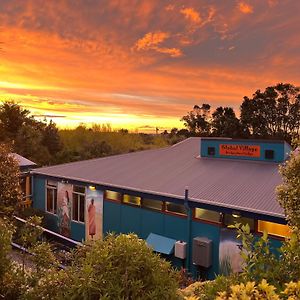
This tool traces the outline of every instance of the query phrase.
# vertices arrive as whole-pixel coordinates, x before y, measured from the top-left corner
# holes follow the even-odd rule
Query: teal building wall
[[[203,157],[216,158],[239,159],[257,161],[278,162],[282,162],[287,159],[288,156],[291,151],[291,146],[283,141],[278,141],[256,140],[236,140],[217,138],[216,139],[212,138],[201,138],[200,147],[200,156]],[[260,146],[260,157],[238,156],[232,156],[227,155],[225,156],[220,154],[219,147],[221,144],[232,145],[258,146]],[[265,150],[274,150],[274,159],[265,159]],[[208,147],[215,147],[215,155],[209,155],[208,153]]]
[[[189,251],[190,261],[189,268],[196,277],[198,270],[192,263],[192,240],[196,237],[206,237],[212,240],[213,244],[212,249],[212,266],[208,271],[208,278],[213,279],[218,272],[219,268],[219,254],[220,232],[221,226],[216,224],[210,224],[197,220],[192,219],[190,224],[190,238],[188,232],[188,218],[158,211],[133,206],[114,201],[104,200],[103,205],[103,231],[104,235],[110,232],[119,233],[135,233],[141,238],[146,239],[150,233],[155,233],[172,239],[184,241],[190,244]],[[33,207],[41,210],[45,212],[45,227],[53,231],[58,232],[57,219],[56,215],[46,212],[46,191],[45,178],[35,175],[33,182]],[[71,226],[71,238],[78,241],[83,241],[85,238],[85,225],[81,223],[72,221]],[[173,255],[167,258],[176,266],[181,267],[187,267],[182,260],[175,258]],[[281,242],[275,239],[271,239],[271,244],[277,248],[280,246]],[[89,186],[85,183],[79,183],[82,185]]]

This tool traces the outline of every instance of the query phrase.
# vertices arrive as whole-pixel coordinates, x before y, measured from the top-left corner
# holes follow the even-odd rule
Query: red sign
[[[235,156],[254,157],[260,157],[260,146],[256,145],[248,145],[230,144],[220,144],[219,147],[219,154],[223,156]]]

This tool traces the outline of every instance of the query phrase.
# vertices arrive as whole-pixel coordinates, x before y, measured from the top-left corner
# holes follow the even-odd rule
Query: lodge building
[[[47,228],[78,241],[101,238],[109,232],[122,233],[135,233],[146,241],[155,250],[178,266],[186,267],[195,274],[200,270],[204,270],[209,278],[213,278],[216,274],[226,272],[225,267],[229,264],[233,270],[238,271],[240,267],[239,250],[239,243],[236,239],[236,231],[227,227],[237,222],[249,225],[252,232],[258,235],[267,229],[274,247],[279,247],[283,238],[289,234],[283,211],[277,202],[275,188],[282,182],[278,171],[279,165],[287,159],[292,148],[284,141],[256,140],[238,140],[223,138],[198,138],[194,137],[185,140],[175,145],[161,149],[149,150],[40,168],[33,170],[33,206],[45,212]]]

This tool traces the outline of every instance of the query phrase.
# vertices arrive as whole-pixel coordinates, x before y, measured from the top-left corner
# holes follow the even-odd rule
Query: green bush
[[[45,299],[141,299],[145,300],[150,299],[178,299],[177,291],[178,285],[177,277],[178,275],[171,267],[169,263],[162,259],[149,248],[147,246],[144,240],[139,239],[136,235],[109,235],[102,241],[92,241],[79,248],[73,253],[74,261],[73,265],[64,271],[59,272],[57,275],[51,274],[44,278],[40,282],[31,293]],[[49,285],[51,285],[51,298],[49,295]],[[52,290],[57,287],[56,293]],[[66,278],[66,280],[61,281],[61,278]]]

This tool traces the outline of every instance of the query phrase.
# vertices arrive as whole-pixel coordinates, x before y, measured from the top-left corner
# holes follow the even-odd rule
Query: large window
[[[232,213],[234,214],[224,214],[224,225],[228,227],[228,226],[233,225],[236,223],[240,223],[243,225],[247,224],[250,226],[250,230],[253,231],[255,230],[255,223],[254,219],[244,217],[239,215],[240,214],[236,214]]]
[[[85,187],[83,186],[78,186],[74,185],[73,188],[72,214],[72,220],[80,222],[84,222],[85,220]]]
[[[210,210],[199,208],[195,208],[195,218],[201,220],[217,223],[220,223],[221,221],[221,214],[218,212]]]
[[[118,192],[107,190],[105,192],[105,199],[108,200],[116,201],[120,201],[122,197],[122,194]]]
[[[57,182],[49,180],[47,180],[46,185],[46,211],[51,213],[56,214],[57,212]]]
[[[156,200],[144,198],[142,200],[142,207],[145,208],[156,210],[157,210],[161,211],[163,208],[163,202],[158,200]]]
[[[141,205],[141,197],[134,196],[125,194],[123,196],[123,203],[139,206]]]
[[[286,225],[270,222],[258,220],[258,232],[262,232],[262,234],[265,230],[268,234],[281,237],[286,237],[290,236],[290,228]]]
[[[178,204],[170,202],[166,202],[166,211],[169,212],[182,215],[187,215],[186,209],[185,208],[183,204]]]

